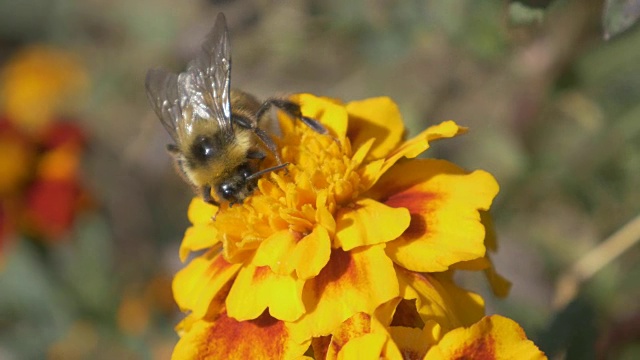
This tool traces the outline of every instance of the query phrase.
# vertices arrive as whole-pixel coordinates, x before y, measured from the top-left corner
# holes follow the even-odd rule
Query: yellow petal
[[[309,346],[309,342],[299,343],[292,341],[289,331],[284,323],[271,317],[266,313],[254,320],[239,322],[223,313],[212,322],[201,320],[193,323],[190,328],[181,338],[175,348],[172,356],[172,360],[211,359],[246,360],[244,359],[299,359]]]
[[[498,273],[492,263],[489,257],[487,258],[491,264],[491,266],[484,270],[485,275],[488,281],[494,295],[500,298],[504,298],[508,296],[512,285],[511,282]]]
[[[480,211],[481,221],[485,227],[486,231],[485,238],[485,246],[490,250],[494,252],[497,251],[497,238],[491,215],[488,211]]]
[[[400,326],[391,326],[388,330],[393,341],[403,356],[404,359],[421,359],[430,347],[438,341],[431,336],[431,326],[438,326],[435,322],[431,322],[426,329],[413,328]]]
[[[370,314],[380,305],[398,296],[398,285],[396,276],[392,263],[384,253],[383,244],[365,247],[361,247],[348,252],[338,249],[333,249],[328,263],[316,277],[307,281],[304,287],[303,295],[304,307],[308,312],[290,326],[293,337],[300,341],[305,341],[313,337],[328,335],[347,319],[359,312]]]
[[[226,300],[227,311],[230,316],[240,321],[255,319],[268,308],[270,315],[277,319],[285,321],[293,321],[299,318],[304,312],[305,308],[302,302],[302,289],[305,282],[290,275],[279,275],[271,271],[268,266],[258,267],[251,265],[246,265],[239,272]]]
[[[275,233],[260,243],[255,255],[251,263],[256,266],[269,266],[274,273],[282,275],[290,275],[294,270],[294,266],[290,259],[292,253],[296,246],[300,236],[299,234],[288,230],[282,230]]]
[[[297,278],[304,280],[316,276],[329,260],[331,248],[331,244],[328,232],[323,227],[317,226],[309,235],[302,237],[301,234],[287,230],[280,231],[275,233],[260,244],[251,263],[256,266],[269,266],[274,273],[281,275],[289,275],[295,270]]]
[[[376,139],[369,153],[369,159],[380,158],[385,156],[399,145],[403,138],[405,130],[402,117],[396,104],[389,97],[378,97],[363,100],[350,102],[346,105],[346,109],[349,114],[349,119],[347,135],[351,142],[353,148],[357,149],[363,144],[372,139]]]
[[[297,245],[291,255],[290,261],[293,263],[298,278],[305,280],[316,276],[328,262],[331,254],[331,241],[328,233],[326,229],[319,226],[314,229],[311,234],[304,237]]]
[[[415,299],[415,305],[418,313],[426,325],[430,321],[435,321],[446,331],[462,326],[467,326],[476,322],[484,315],[484,303],[482,298],[478,295],[457,287],[453,282],[445,278],[437,278],[430,274],[420,274],[396,267],[400,288],[401,295],[404,299],[411,300]]]
[[[338,355],[337,359],[342,360],[358,359],[367,360],[367,359],[374,360],[384,359],[381,355],[384,346],[388,338],[384,334],[374,333],[366,334],[350,341],[343,347]]]
[[[371,186],[400,159],[404,157],[409,158],[414,158],[429,148],[429,142],[445,138],[453,137],[466,132],[466,128],[460,127],[452,121],[446,121],[441,124],[430,127],[415,137],[405,142],[399,147],[387,154],[385,158],[370,163],[361,170],[361,175],[363,179],[363,183],[365,190]]]
[[[376,318],[364,313],[358,313],[353,316],[342,323],[338,329],[332,334],[330,343],[327,348],[325,360],[344,359],[403,359],[402,355],[396,344],[392,341],[388,330]]]
[[[181,262],[185,262],[191,252],[206,249],[214,246],[219,242],[217,229],[210,223],[208,224],[203,224],[191,226],[186,231],[183,240],[180,245],[179,254]]]
[[[348,114],[343,104],[334,99],[323,97],[318,97],[311,94],[298,94],[291,97],[293,101],[301,105],[302,114],[307,117],[317,120],[329,129],[339,139],[344,139],[347,130],[348,120]],[[283,132],[290,131],[286,129],[292,126],[298,126],[298,124],[292,123],[291,119],[283,121],[281,116],[281,125],[284,129]]]
[[[334,247],[341,247],[345,250],[350,250],[357,247],[382,243],[394,240],[400,236],[409,225],[411,219],[408,211],[403,208],[395,208],[387,206],[374,200],[365,198],[357,201],[350,207],[346,207],[339,210],[336,215],[337,229]]]
[[[529,360],[546,359],[545,355],[538,349],[534,343],[528,340],[522,328],[513,320],[497,315],[493,315],[485,318],[468,328],[459,328],[447,333],[439,343],[430,349],[424,359],[429,360],[462,359],[472,359]]]
[[[187,266],[178,272],[174,278],[172,286],[175,300],[182,311],[186,311],[190,310],[194,316],[201,318],[208,314],[216,313],[220,308],[221,303],[220,299],[226,296],[231,281],[240,268],[241,264],[231,264],[227,262],[219,252],[219,247],[216,247],[205,254],[192,260]]]
[[[475,271],[483,270],[494,295],[501,298],[505,298],[509,294],[511,287],[511,282],[509,281],[497,272],[489,255],[489,251],[497,251],[497,241],[491,218],[487,211],[480,211],[481,221],[484,225],[486,230],[484,243],[488,251],[483,258],[466,261],[455,264],[451,267],[453,269]]]
[[[447,270],[452,264],[483,257],[486,250],[484,246],[485,230],[480,220],[479,210],[487,210],[498,191],[498,185],[491,175],[483,171],[468,173],[451,163],[439,160],[412,160],[398,164],[385,174],[371,191],[370,196],[392,207],[407,208],[411,215],[411,223],[399,239],[388,243],[387,254],[398,264],[408,269],[423,272],[437,272]]]
[[[206,202],[200,197],[194,197],[191,202],[188,209],[188,217],[191,223],[195,225],[206,224],[211,223],[213,218],[218,210],[219,208]]]

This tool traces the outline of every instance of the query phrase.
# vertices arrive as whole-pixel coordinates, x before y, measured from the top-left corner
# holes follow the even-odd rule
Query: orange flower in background
[[[304,115],[318,120],[331,130],[332,136],[320,135],[284,115],[279,118],[283,134],[279,144],[282,160],[291,164],[286,171],[271,173],[258,181],[258,190],[241,205],[215,207],[195,198],[188,211],[193,226],[186,231],[179,255],[184,262],[192,251],[204,251],[176,275],[173,285],[175,299],[182,310],[191,313],[178,327],[182,337],[174,351],[174,358],[298,358],[312,345],[315,358],[346,358],[364,344],[373,358],[397,358],[405,348],[419,343],[421,356],[453,329],[470,326],[484,316],[484,303],[481,297],[456,286],[449,276],[457,267],[495,272],[485,253],[493,240],[486,231],[486,213],[498,191],[498,185],[490,174],[483,171],[468,172],[443,160],[419,160],[414,158],[429,148],[430,142],[459,135],[467,131],[450,120],[431,127],[408,141],[402,141],[405,131],[397,106],[388,97],[376,98],[344,104],[336,100],[303,94],[292,99],[300,104]],[[499,293],[508,291],[508,282],[497,275],[492,283]]]
[[[1,243],[6,243],[13,233],[18,232],[46,241],[56,241],[68,232],[79,210],[86,207],[88,196],[80,181],[80,162],[86,146],[86,136],[83,129],[75,123],[61,120],[60,114],[67,98],[78,93],[86,82],[86,74],[82,66],[70,53],[42,46],[31,46],[17,53],[2,69],[1,98],[4,114],[0,121],[0,166],[3,170],[0,186],[0,201],[2,205],[2,213],[0,217]]]

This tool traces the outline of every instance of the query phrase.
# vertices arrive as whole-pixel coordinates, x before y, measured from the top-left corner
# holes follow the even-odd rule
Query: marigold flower
[[[4,212],[0,219],[1,237],[3,242],[16,230],[32,235],[41,240],[50,241],[57,240],[69,230],[79,209],[87,206],[87,193],[81,185],[79,175],[80,163],[85,147],[85,132],[76,124],[61,120],[62,106],[71,95],[76,95],[87,82],[87,76],[83,67],[73,54],[65,51],[40,45],[33,45],[25,48],[15,54],[1,70],[0,101],[4,112],[0,122],[0,167],[3,171],[0,181],[0,204]]]
[[[495,272],[486,254],[493,240],[486,232],[486,213],[498,191],[498,185],[491,175],[483,171],[468,172],[447,161],[414,158],[429,148],[430,142],[463,134],[467,130],[450,120],[429,128],[408,141],[403,141],[405,130],[398,108],[389,98],[381,97],[344,104],[337,100],[301,94],[292,99],[300,104],[304,115],[318,120],[330,129],[331,136],[320,135],[284,115],[279,117],[283,136],[278,141],[282,159],[290,164],[288,170],[269,174],[260,179],[256,192],[241,205],[214,207],[197,198],[192,201],[188,214],[193,225],[187,230],[180,248],[180,259],[185,262],[191,252],[205,250],[176,275],[173,285],[174,296],[180,308],[191,314],[177,327],[182,337],[174,352],[174,358],[299,358],[312,345],[317,358],[331,354],[338,356],[337,344],[347,344],[344,351],[366,344],[377,358],[383,353],[394,359],[399,353],[399,344],[428,331],[432,342],[423,342],[422,354],[449,331],[476,323],[485,314],[482,297],[457,287],[449,276],[458,267]],[[354,323],[368,322],[383,330],[360,337],[361,331],[344,330]],[[508,283],[496,274],[493,281],[499,291],[508,291]]]
[[[41,130],[59,114],[62,106],[71,95],[77,95],[88,83],[87,75],[81,63],[71,53],[42,45],[33,45],[22,50],[12,57],[2,70],[2,85],[0,89],[0,97],[4,111],[17,126],[29,132],[37,132]]]
[[[7,120],[2,120],[0,124],[0,165],[4,171],[0,186],[0,200],[4,215],[0,217],[1,235],[3,243],[16,228],[45,241],[57,240],[69,230],[78,211],[86,206],[87,193],[83,188],[80,181],[80,163],[84,150],[84,135],[78,126],[68,122],[52,122],[39,132],[38,136],[26,133]]]

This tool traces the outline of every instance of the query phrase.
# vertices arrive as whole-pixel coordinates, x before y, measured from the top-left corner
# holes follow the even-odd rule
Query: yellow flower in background
[[[56,116],[60,116],[63,105],[73,96],[79,94],[83,87],[87,86],[88,78],[83,66],[71,53],[42,45],[33,45],[22,50],[18,53],[4,66],[1,76],[0,100],[2,98],[2,107],[4,112],[12,122],[27,132],[37,132],[46,127]]]
[[[423,354],[449,331],[476,323],[485,314],[482,297],[457,287],[450,278],[456,267],[495,272],[486,254],[487,248],[494,249],[493,240],[485,228],[486,213],[498,191],[498,185],[491,175],[483,171],[468,172],[443,160],[419,160],[414,158],[429,148],[431,141],[457,136],[467,130],[450,121],[431,127],[408,141],[403,141],[405,130],[398,108],[388,97],[345,103],[302,93],[292,99],[301,104],[303,115],[316,119],[329,128],[332,136],[320,135],[284,115],[279,118],[282,130],[279,147],[283,161],[291,163],[287,170],[269,174],[258,181],[258,190],[241,205],[217,208],[196,197],[190,206],[189,217],[193,225],[186,232],[180,250],[182,262],[194,251],[204,251],[176,275],[173,285],[175,299],[182,310],[191,313],[178,327],[182,337],[174,352],[174,358],[298,358],[312,345],[316,358],[332,353],[339,358],[336,344],[348,344],[349,340],[373,346],[392,358],[399,354],[398,345],[413,338],[421,344]],[[361,316],[381,330],[360,340],[361,331],[346,331],[351,322],[362,323]],[[499,294],[508,291],[508,282],[495,274],[492,283]]]

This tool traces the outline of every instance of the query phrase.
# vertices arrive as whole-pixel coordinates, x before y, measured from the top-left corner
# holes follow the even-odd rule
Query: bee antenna
[[[290,164],[288,163],[284,163],[279,165],[262,170],[255,173],[254,173],[246,178],[247,182],[248,181],[261,176],[267,173],[279,170],[284,168]]]

